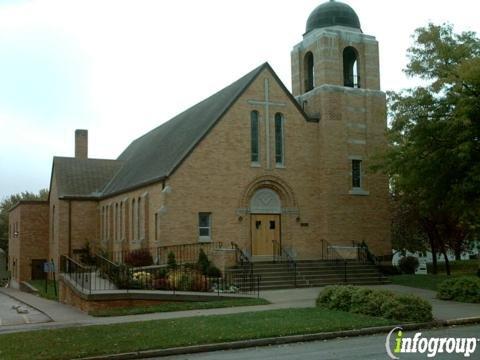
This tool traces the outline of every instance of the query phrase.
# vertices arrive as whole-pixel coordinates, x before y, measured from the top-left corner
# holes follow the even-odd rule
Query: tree
[[[458,255],[479,228],[480,190],[480,41],[473,32],[454,33],[452,26],[444,24],[439,26],[431,24],[423,28],[417,29],[414,35],[414,45],[408,49],[409,63],[405,71],[407,75],[421,79],[423,85],[397,93],[389,93],[389,114],[392,122],[389,131],[390,148],[376,167],[391,175],[393,193],[401,194],[402,204],[415,207],[418,222],[427,235],[433,255],[439,252],[445,256],[447,273],[449,273],[447,250],[452,249]]]
[[[21,193],[11,195],[3,199],[0,203],[0,248],[4,249],[8,254],[8,242],[9,226],[8,222],[9,216],[9,210],[17,203],[22,200],[48,200],[48,189],[41,189],[37,194],[26,191]]]

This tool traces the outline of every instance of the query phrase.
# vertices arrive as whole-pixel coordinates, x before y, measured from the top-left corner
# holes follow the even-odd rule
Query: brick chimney
[[[77,129],[76,131],[75,129],[75,158],[83,159],[87,159],[88,157],[88,130]]]

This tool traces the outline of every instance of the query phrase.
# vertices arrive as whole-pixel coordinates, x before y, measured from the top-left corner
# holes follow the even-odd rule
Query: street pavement
[[[385,346],[387,333],[380,335],[345,338],[324,341],[320,341],[244,349],[240,350],[222,351],[156,358],[158,360],[241,360],[245,359],[280,360],[356,360],[360,359],[377,360],[389,359]],[[420,331],[423,337],[453,337],[457,338],[464,337],[471,337],[480,338],[480,325],[443,328],[425,331]],[[428,359],[427,354],[402,354],[396,354],[401,359]],[[444,354],[436,354],[435,359],[468,359],[461,354]],[[480,359],[480,342],[477,342],[476,351],[470,355],[470,359]],[[413,337],[416,332],[406,332],[405,337]]]

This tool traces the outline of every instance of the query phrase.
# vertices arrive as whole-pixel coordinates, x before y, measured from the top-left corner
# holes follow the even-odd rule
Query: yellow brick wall
[[[18,237],[9,236],[9,268],[12,273],[12,278],[18,282],[31,280],[32,265],[32,260],[46,260],[48,256],[48,203],[42,202],[24,202],[17,206],[9,215],[9,224],[13,224],[18,223]],[[15,260],[15,268],[12,266]]]

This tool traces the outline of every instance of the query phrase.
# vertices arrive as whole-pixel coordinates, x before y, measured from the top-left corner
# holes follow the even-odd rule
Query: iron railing
[[[364,262],[366,258],[366,254],[364,248],[354,243],[352,246],[344,245],[334,245],[330,244],[327,240],[321,238],[321,256],[322,260],[331,261],[341,261],[354,260]]]
[[[297,284],[297,264],[293,257],[286,251],[278,241],[274,240],[272,240],[273,248],[273,261],[274,263],[279,262],[283,262],[287,263],[289,270],[292,272],[293,276],[294,285],[296,288]]]
[[[72,281],[79,290],[89,293],[107,290],[158,290],[167,291],[206,292],[215,293],[219,295],[228,293],[237,294],[254,295],[259,296],[260,278],[252,273],[236,276],[229,273],[223,275],[219,272],[212,274],[210,270],[200,269],[197,264],[171,264],[167,266],[153,266],[133,267],[126,264],[117,264],[101,255],[95,255],[96,266],[92,267],[85,266],[66,256],[61,256],[61,272]]]
[[[103,252],[102,256],[117,264],[129,264],[135,267],[135,261],[140,257],[149,257],[152,265],[167,265],[170,253],[174,255],[177,264],[189,264],[196,263],[198,259],[201,250],[208,254],[215,250],[223,247],[223,242],[205,242],[203,243],[196,243],[177,245],[170,245],[132,250],[117,251],[107,252]]]
[[[74,285],[84,292],[92,293],[92,268],[83,265],[69,257],[63,254],[60,258],[60,270],[68,279],[74,283]]]

